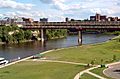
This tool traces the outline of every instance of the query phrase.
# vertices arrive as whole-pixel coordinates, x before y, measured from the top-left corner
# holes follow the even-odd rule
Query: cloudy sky
[[[84,19],[89,18],[90,15],[94,15],[96,12],[104,15],[113,16],[120,16],[120,0],[0,0],[0,17],[8,16],[13,17],[13,16],[26,17],[30,17],[36,19],[34,20],[39,20],[39,18],[49,18],[49,21],[64,21],[64,18],[67,17],[77,19]]]

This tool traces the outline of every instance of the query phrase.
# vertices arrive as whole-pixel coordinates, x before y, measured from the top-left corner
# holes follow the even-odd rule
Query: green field
[[[95,77],[86,73],[82,75],[80,79],[99,79]]]
[[[45,58],[50,59],[58,60],[67,61],[78,62],[83,63],[91,63],[91,61],[94,61],[95,64],[108,63],[109,63],[113,62],[113,58],[115,55],[116,61],[120,59],[120,42],[115,41],[117,40],[112,40],[112,41],[99,44],[88,45],[78,46],[80,47],[69,48],[62,50],[57,50],[43,55],[43,57],[47,57]]]
[[[0,79],[73,79],[76,74],[82,70],[86,69],[83,66],[77,65],[66,64],[56,63],[39,62],[35,62],[31,61],[32,62],[24,61],[26,62],[21,62],[11,66],[1,69],[0,70]]]

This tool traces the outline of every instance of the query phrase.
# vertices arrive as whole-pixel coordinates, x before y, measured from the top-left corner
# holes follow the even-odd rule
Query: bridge
[[[91,21],[85,21],[83,22],[42,22],[34,23],[36,22],[28,23],[22,23],[23,27],[23,28],[30,29],[39,29],[37,28],[42,29],[67,29],[72,28],[79,29],[77,28],[85,30],[86,29],[120,29],[120,22],[118,21],[112,21],[114,22],[110,21],[111,22],[107,21],[103,22]]]
[[[22,25],[21,28],[24,29],[39,29],[41,33],[41,41],[44,41],[44,34],[45,36],[44,32],[45,34],[44,30],[47,29],[74,29],[78,30],[78,43],[81,44],[82,44],[82,30],[91,29],[96,30],[100,30],[104,29],[109,30],[120,30],[120,21],[99,21],[101,22],[97,21],[81,21],[77,22],[73,21],[70,21],[66,22],[22,22],[18,23],[18,21],[16,24],[20,25],[18,24]],[[1,22],[0,24],[1,26]]]
[[[44,30],[47,29],[74,29],[78,30],[78,43],[81,44],[82,44],[82,30],[90,29],[99,30],[103,29],[110,30],[120,30],[120,22],[118,21],[104,21],[100,22],[96,21],[90,21],[78,22],[74,22],[70,21],[72,22],[38,22],[26,23],[22,23],[23,27],[20,28],[25,29],[40,29],[41,35],[41,41],[44,41]]]

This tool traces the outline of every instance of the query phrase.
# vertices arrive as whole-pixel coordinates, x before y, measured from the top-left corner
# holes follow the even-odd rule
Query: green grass
[[[106,68],[102,67],[104,68],[98,68],[90,71],[92,72],[99,75],[108,79],[113,79],[109,77],[108,77],[103,74],[103,70]]]
[[[66,64],[56,63],[39,62],[34,62],[30,61],[32,62],[24,61],[26,62],[21,62],[11,66],[4,68],[0,69],[0,79],[73,79],[76,74],[81,71],[85,69],[83,66],[77,65]]]
[[[89,74],[86,73],[82,75],[80,79],[99,79]]]
[[[117,40],[111,40],[113,41],[103,43],[101,44],[85,45],[77,47],[71,48],[60,50],[58,50],[51,52],[48,53],[43,55],[43,57],[45,57],[49,59],[61,60],[66,61],[70,61],[84,63],[89,63],[93,60],[95,64],[101,64],[101,60],[103,60],[103,63],[109,63],[114,61],[112,61],[114,54],[116,57],[118,61],[120,58],[120,42],[115,41]]]

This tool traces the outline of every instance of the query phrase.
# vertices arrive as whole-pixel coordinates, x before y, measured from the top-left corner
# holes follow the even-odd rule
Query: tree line
[[[46,35],[47,39],[51,39],[62,38],[67,36],[67,30],[65,29],[47,29],[46,31]]]
[[[10,43],[14,43],[18,42],[18,43],[24,40],[28,40],[32,38],[32,34],[30,30],[27,30],[25,31],[16,26],[1,26],[0,29],[0,42]]]
[[[1,26],[0,29],[0,42],[9,43],[19,43],[23,41],[29,40],[33,40],[32,37],[33,39],[33,35],[31,30],[25,30],[21,29],[18,27],[14,25],[10,25],[12,26]],[[52,39],[57,38],[66,37],[67,33],[67,30],[55,29],[57,30],[51,29],[47,29],[46,31],[46,35],[47,39]]]

